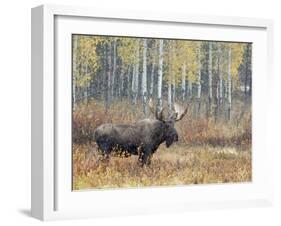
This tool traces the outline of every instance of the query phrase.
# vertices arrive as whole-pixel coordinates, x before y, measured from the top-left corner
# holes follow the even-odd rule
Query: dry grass
[[[73,115],[73,190],[96,188],[110,188],[170,185],[203,184],[212,183],[243,182],[251,181],[252,174],[251,155],[251,119],[250,106],[243,110],[242,104],[238,102],[233,105],[232,119],[230,122],[223,120],[215,121],[213,117],[208,118],[203,115],[200,117],[194,117],[192,107],[189,111],[188,114],[181,122],[176,124],[176,128],[179,134],[179,142],[168,149],[163,144],[153,156],[151,165],[142,168],[138,166],[137,160],[137,156],[125,158],[112,157],[109,163],[96,163],[97,156],[96,149],[96,145],[92,140],[94,130],[101,124],[109,122],[114,123],[132,123],[144,117],[142,113],[140,104],[132,108],[130,102],[126,101],[114,103],[106,113],[102,103],[92,101],[87,105],[83,104],[79,105]]]
[[[95,145],[75,145],[73,156],[73,190],[96,188],[109,188],[132,187],[148,186],[173,185],[201,184],[214,183],[241,182],[246,182],[251,181],[251,152],[248,150],[238,150],[234,148],[215,148],[210,146],[188,147],[175,145],[167,149],[162,145],[153,157],[151,165],[140,168],[137,162],[137,157],[122,158],[112,157],[108,163],[96,163]]]

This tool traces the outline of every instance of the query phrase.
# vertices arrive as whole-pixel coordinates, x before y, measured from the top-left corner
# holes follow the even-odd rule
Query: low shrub
[[[192,107],[180,123],[176,123],[176,128],[179,134],[180,142],[192,145],[232,146],[239,146],[244,145],[251,146],[252,135],[251,128],[251,117],[250,106],[247,106],[247,109],[238,102],[233,104],[232,117],[230,121],[226,120],[224,117],[220,117],[220,120],[215,120],[215,116],[207,117],[203,115],[196,116]],[[73,132],[72,134],[74,143],[84,144],[93,141],[94,130],[100,125],[104,123],[133,123],[145,117],[142,111],[142,107],[141,103],[137,103],[134,107],[129,100],[120,101],[111,104],[108,110],[106,111],[102,102],[93,100],[86,104],[79,104],[73,114]],[[151,113],[149,117],[153,118],[154,117]]]

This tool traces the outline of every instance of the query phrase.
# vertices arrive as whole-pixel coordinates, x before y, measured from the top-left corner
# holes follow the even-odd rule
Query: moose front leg
[[[97,151],[96,165],[97,164],[101,163],[99,162],[104,163],[109,163],[110,158],[110,154],[111,152],[107,150],[108,151],[105,151],[100,148],[98,148]]]
[[[154,154],[151,153],[148,158],[147,161],[147,165],[150,165],[151,163],[152,155]]]
[[[109,162],[111,153],[112,153],[113,147],[110,142],[105,141],[107,142],[99,142],[98,145],[97,152],[99,155],[97,159],[97,163],[99,163],[101,161],[107,163]]]
[[[140,166],[149,165],[150,165],[151,161],[152,153],[150,150],[151,149],[144,149],[143,151],[139,152],[139,160],[138,158],[140,165]]]

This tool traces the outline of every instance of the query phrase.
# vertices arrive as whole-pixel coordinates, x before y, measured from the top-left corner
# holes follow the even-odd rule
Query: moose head
[[[188,110],[188,107],[184,108],[178,104],[174,102],[173,109],[168,112],[168,117],[165,117],[164,114],[165,107],[163,107],[160,111],[154,110],[152,98],[149,101],[149,107],[151,111],[155,116],[156,119],[160,121],[164,124],[164,134],[166,146],[168,148],[173,143],[178,141],[178,134],[175,128],[175,122],[180,121],[186,114]]]

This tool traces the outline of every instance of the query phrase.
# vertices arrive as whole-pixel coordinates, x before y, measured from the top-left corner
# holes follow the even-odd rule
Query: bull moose
[[[155,115],[155,119],[145,119],[132,124],[102,124],[94,131],[94,139],[98,146],[98,150],[105,159],[109,159],[110,154],[117,155],[121,155],[125,157],[133,155],[138,155],[138,159],[141,166],[150,164],[153,153],[155,153],[160,144],[164,142],[166,143],[166,147],[169,148],[174,142],[178,141],[178,134],[174,126],[176,122],[182,119],[187,112],[187,108],[184,109],[175,103],[174,110],[165,120],[163,112],[164,108],[160,111],[153,111],[152,102],[150,99],[149,104],[150,109]]]

